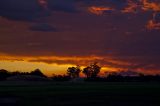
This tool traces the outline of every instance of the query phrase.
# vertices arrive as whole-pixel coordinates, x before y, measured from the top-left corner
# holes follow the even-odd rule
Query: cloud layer
[[[0,45],[0,49],[1,57],[5,57],[3,55],[15,57],[20,56],[23,61],[23,57],[32,57],[32,59],[25,59],[28,61],[65,64],[68,63],[76,64],[78,63],[83,65],[89,62],[94,61],[99,61],[103,65],[107,67],[111,67],[119,69],[132,69],[140,71],[143,70],[154,70],[159,71],[160,69],[159,64],[160,66],[160,49],[159,44],[160,36],[160,2],[156,0],[91,0],[23,0],[0,0]],[[92,56],[100,57],[89,60],[88,61],[86,57],[92,58]],[[52,56],[56,56],[60,58],[58,59],[52,58]],[[49,58],[38,58],[44,56]],[[64,57],[70,58],[64,60]],[[82,60],[78,60],[79,57]]]

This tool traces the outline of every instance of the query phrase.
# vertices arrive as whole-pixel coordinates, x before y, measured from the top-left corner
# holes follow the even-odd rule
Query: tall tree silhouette
[[[79,77],[79,75],[81,71],[80,66],[77,65],[76,67],[70,67],[67,69],[67,73],[71,78],[75,78]]]
[[[88,77],[86,78],[93,78],[97,77],[97,76],[100,71],[101,67],[97,65],[97,62],[96,62],[92,64],[91,65],[86,67],[86,68],[83,69],[83,73]]]

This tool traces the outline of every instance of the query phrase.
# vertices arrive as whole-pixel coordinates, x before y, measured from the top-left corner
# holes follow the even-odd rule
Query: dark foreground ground
[[[148,82],[150,83],[132,82],[125,83],[123,82],[91,82],[77,83],[63,82],[0,82],[0,106],[160,106],[160,83],[156,83]]]

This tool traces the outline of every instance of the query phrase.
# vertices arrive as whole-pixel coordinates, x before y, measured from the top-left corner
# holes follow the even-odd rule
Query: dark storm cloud
[[[31,20],[40,16],[41,14],[39,13],[43,10],[42,9],[38,4],[37,0],[0,0],[0,15],[9,19],[22,20]]]
[[[64,0],[48,0],[48,6],[51,10],[56,11],[70,12],[74,12],[72,13],[77,12],[78,12],[78,10],[76,6],[75,5],[75,1],[73,0],[66,0],[68,1]]]
[[[78,11],[74,5],[74,2],[72,0],[68,1],[64,0],[50,0],[46,1],[46,4],[42,4],[37,0],[0,0],[0,16],[10,19],[19,20],[31,20],[42,17],[48,16],[50,15],[52,11],[57,11],[72,12],[76,12]]]
[[[0,16],[1,16],[5,17],[9,19],[22,20],[31,20],[42,17],[51,15],[52,11],[60,11],[72,13],[76,13],[80,11],[80,7],[77,7],[77,4],[80,3],[87,6],[95,6],[93,5],[102,6],[111,6],[117,9],[121,9],[127,4],[126,0],[107,0],[109,1],[103,0],[66,0],[45,0],[47,1],[43,0],[47,3],[45,4],[41,4],[40,0],[1,0],[0,3]]]

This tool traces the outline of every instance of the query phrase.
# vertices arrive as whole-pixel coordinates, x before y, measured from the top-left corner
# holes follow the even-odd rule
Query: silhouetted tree
[[[100,71],[101,67],[97,65],[97,62],[93,63],[95,64],[91,64],[91,69],[93,70],[92,77],[97,77],[97,76]]]
[[[88,77],[86,78],[90,78],[92,73],[92,70],[90,66],[87,67],[83,69],[83,73]]]
[[[82,71],[79,65],[77,65],[76,69],[76,73],[75,73],[78,78],[80,75],[81,70]]]
[[[79,77],[79,75],[81,71],[80,67],[78,66],[74,67],[69,67],[67,70],[67,75],[71,77],[71,78],[75,78]]]
[[[8,76],[9,78],[10,74],[7,70],[1,69],[0,72],[0,80],[5,80]]]
[[[86,67],[86,68],[83,69],[83,73],[88,77],[86,78],[96,78],[98,74],[100,71],[101,67],[97,65],[97,62],[96,62],[92,64],[91,65]]]
[[[30,72],[30,75],[34,75],[44,77],[46,77],[41,71],[40,69],[35,69],[34,71]]]

